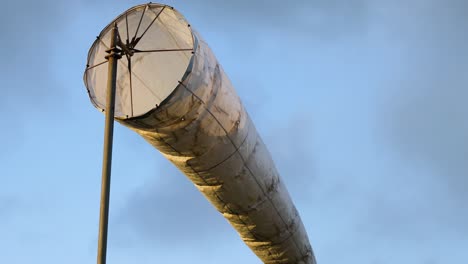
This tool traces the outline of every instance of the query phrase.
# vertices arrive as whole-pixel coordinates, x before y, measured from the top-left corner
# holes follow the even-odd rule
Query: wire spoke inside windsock
[[[185,49],[165,49],[149,50],[134,50],[135,53],[151,53],[162,52],[166,52],[183,51],[193,51],[193,48],[187,48]]]
[[[141,23],[145,13],[146,9],[150,7],[146,6],[144,7],[146,8],[144,8],[141,16],[136,30],[135,33],[134,37],[132,38],[132,42],[134,42],[138,33]]]
[[[141,36],[136,39],[134,44],[133,47],[137,47],[136,46],[138,43],[143,37],[149,29],[157,19],[164,10],[166,6],[163,6],[163,8],[161,10],[155,17],[148,26],[142,34]]]
[[[96,67],[106,63],[109,61],[107,60],[102,62],[101,62],[97,64],[90,66],[87,67],[86,70],[89,70]]]
[[[126,56],[128,63],[129,80],[130,96],[130,102],[131,112],[131,116],[133,116],[133,96],[132,79],[132,74],[131,63],[131,59],[130,55],[126,54]]]
[[[128,17],[128,10],[125,14],[126,26],[126,31],[127,35],[126,44],[128,46],[130,42],[129,41],[129,32]]]

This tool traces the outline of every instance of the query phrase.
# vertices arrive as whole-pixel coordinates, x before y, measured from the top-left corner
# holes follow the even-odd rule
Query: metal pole
[[[120,56],[116,47],[118,39],[118,31],[117,24],[114,24],[111,34],[111,39],[110,48],[108,51],[109,55],[105,57],[108,59],[108,71],[107,94],[105,117],[104,149],[103,156],[102,178],[101,189],[100,214],[99,229],[97,264],[106,264],[107,247],[108,225],[110,191],[111,174],[112,152],[113,141],[114,119],[116,85],[117,66],[117,62]]]

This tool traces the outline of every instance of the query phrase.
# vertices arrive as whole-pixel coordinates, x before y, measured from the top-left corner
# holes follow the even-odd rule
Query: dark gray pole
[[[114,24],[111,34],[111,39],[110,48],[108,51],[109,55],[106,57],[108,60],[108,71],[107,94],[105,117],[105,123],[104,146],[101,190],[100,213],[97,264],[106,264],[107,247],[108,225],[110,191],[111,174],[112,152],[113,141],[114,119],[116,85],[117,66],[117,62],[120,56],[116,47],[118,39],[118,31],[117,24]]]

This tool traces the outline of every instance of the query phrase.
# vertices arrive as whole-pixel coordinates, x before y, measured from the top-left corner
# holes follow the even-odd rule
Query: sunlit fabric
[[[107,74],[106,51],[108,47],[111,26],[116,22],[119,28],[122,52],[122,57],[119,61],[117,83],[116,120],[139,134],[182,171],[239,233],[242,239],[264,263],[290,263],[315,264],[315,259],[304,226],[268,151],[225,73],[208,46],[200,36],[185,20],[180,14],[171,7],[157,4],[149,4],[131,8],[106,27],[91,47],[84,78],[92,103],[103,112],[105,107]],[[185,220],[190,221],[190,216]]]

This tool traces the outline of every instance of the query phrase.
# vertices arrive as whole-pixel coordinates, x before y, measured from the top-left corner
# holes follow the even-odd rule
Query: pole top
[[[118,62],[118,68],[115,111],[114,118],[125,119],[141,116],[153,110],[165,100],[178,86],[178,82],[189,69],[190,62],[193,54],[195,43],[191,28],[183,16],[175,9],[166,5],[153,3],[149,3],[130,8],[112,21],[104,28],[92,45],[88,54],[87,64],[84,74],[84,82],[93,105],[100,110],[105,108],[106,96],[106,85],[108,72],[106,56],[112,55],[121,58]],[[118,29],[118,39],[114,51],[109,47],[111,32],[114,28]]]

